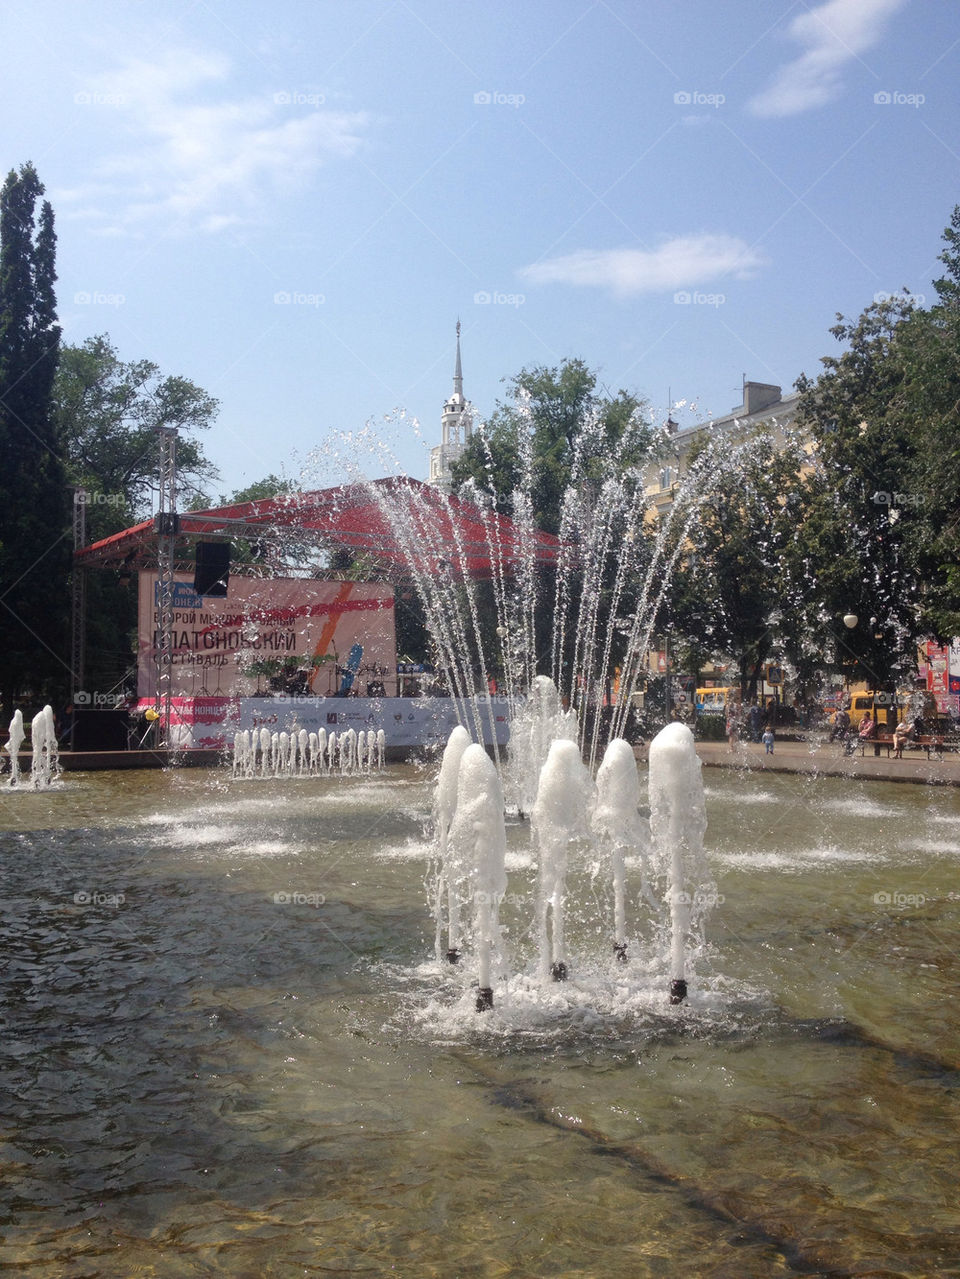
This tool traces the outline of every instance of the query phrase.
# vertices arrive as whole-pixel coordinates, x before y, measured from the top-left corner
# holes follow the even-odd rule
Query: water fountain
[[[702,847],[706,823],[702,779],[691,732],[683,724],[668,724],[650,745],[650,819],[648,832],[639,813],[640,793],[634,750],[621,738],[609,743],[594,784],[574,741],[562,736],[550,742],[531,811],[529,845],[537,879],[535,891],[525,894],[536,920],[520,930],[521,937],[536,934],[535,985],[574,980],[581,965],[588,970],[588,998],[597,991],[598,975],[606,970],[604,998],[619,985],[619,998],[628,1000],[653,977],[669,987],[669,1003],[680,1004],[687,998],[690,957],[702,948],[704,922],[716,895]],[[509,971],[523,965],[500,945],[498,916],[489,914],[506,892],[502,852],[503,796],[494,764],[459,726],[447,742],[436,785],[433,810],[437,854],[431,896],[435,915],[438,959],[446,924],[448,962],[462,965],[467,980],[475,970],[481,993],[475,1006],[481,1012],[494,1006],[494,992],[489,983],[490,953],[497,955],[501,985],[498,1001],[522,1000],[530,989],[528,977],[511,983]],[[566,928],[571,850],[592,864],[594,878],[602,878],[613,894],[613,972],[593,952],[572,964]],[[633,916],[628,926],[628,861],[641,871],[630,904]],[[609,936],[610,919],[595,919],[592,934]]]
[[[309,732],[304,728],[274,732],[264,727],[259,730],[241,730],[234,734],[231,756],[231,774],[236,779],[271,778],[291,779],[335,773],[354,776],[382,770],[385,766],[386,740],[383,730],[347,730],[341,734],[321,728],[315,732]]]
[[[537,906],[541,973],[559,981],[566,980],[568,972],[565,930],[566,886],[569,846],[576,841],[589,839],[589,812],[592,805],[592,782],[574,742],[561,738],[552,742],[540,774],[538,789],[532,812],[532,839],[539,875]]]
[[[530,423],[520,402],[516,446],[520,480],[508,497],[516,536],[508,541],[496,514],[502,495],[471,481],[457,496],[471,507],[483,541],[466,545],[459,527],[438,517],[435,492],[404,485],[368,485],[368,492],[387,520],[421,604],[442,678],[463,711],[461,729],[474,741],[495,741],[495,708],[505,706],[511,729],[506,753],[493,746],[493,758],[508,811],[531,818],[531,845],[538,876],[535,908],[539,974],[561,982],[572,973],[567,947],[568,861],[571,852],[606,864],[612,907],[613,956],[623,975],[651,963],[651,949],[671,939],[673,998],[685,998],[684,959],[700,916],[683,898],[706,882],[692,773],[699,768],[692,745],[673,731],[657,749],[664,765],[651,767],[651,802],[656,808],[650,864],[645,861],[652,842],[640,825],[635,761],[626,740],[637,693],[645,679],[647,651],[672,573],[718,469],[731,464],[736,452],[722,441],[710,442],[674,493],[671,507],[654,528],[645,484],[650,452],[638,462],[635,445],[642,422],[633,421],[612,448],[598,419],[582,423],[561,508],[554,563],[542,561],[531,496],[538,486]],[[437,930],[436,950],[455,964],[469,944],[473,915],[467,890],[479,871],[464,859],[468,841],[449,842],[460,804],[452,802],[466,757],[465,736],[457,734],[446,745],[435,804],[437,864],[431,887]],[[627,862],[641,860],[640,902],[648,935],[628,960]],[[664,867],[664,838],[686,840]],[[481,588],[472,569],[485,556],[489,586]],[[596,780],[592,780],[605,744],[611,751]],[[660,808],[669,808],[668,834],[662,838]]]
[[[538,483],[527,430],[518,430],[519,483],[509,497],[517,539],[507,548],[496,515],[498,495],[471,482],[459,491],[483,530],[483,544],[466,546],[457,527],[437,518],[435,495],[405,486],[368,485],[368,491],[389,524],[422,607],[444,681],[464,710],[464,722],[474,740],[494,740],[495,705],[491,679],[498,672],[496,698],[507,707],[514,747],[509,768],[500,773],[509,804],[522,812],[529,811],[549,742],[560,735],[575,738],[590,770],[596,768],[602,738],[622,737],[628,729],[636,695],[646,677],[645,660],[673,570],[719,470],[736,464],[737,449],[722,440],[710,441],[674,491],[672,504],[651,535],[651,509],[645,490],[648,456],[640,463],[624,461],[632,433],[597,460],[603,424],[591,421],[584,425],[561,506],[559,539],[553,564],[543,563],[530,495]],[[489,584],[486,600],[468,566],[481,555],[487,559]],[[547,612],[553,618],[549,636],[541,632]]]
[[[614,955],[623,964],[627,958],[626,913],[626,856],[631,855],[640,859],[642,873],[641,894],[652,906],[646,860],[650,834],[640,816],[640,789],[635,755],[630,745],[621,739],[614,739],[608,746],[596,778],[597,797],[592,820],[594,836],[609,863],[609,873],[614,889]]]
[[[30,731],[31,751],[30,787],[34,789],[46,789],[61,776],[53,708],[48,704],[32,718]],[[9,753],[12,772],[7,786],[14,787],[22,785],[19,761],[19,753],[25,737],[22,712],[18,709],[14,713],[8,731],[8,741],[4,749]]]
[[[653,862],[666,882],[670,911],[670,956],[671,974],[670,1003],[681,1003],[687,997],[686,957],[691,931],[702,925],[710,893],[707,883],[708,873],[703,850],[706,817],[700,761],[697,757],[692,733],[685,725],[677,723],[666,726],[651,742],[649,756],[649,790]]]
[[[502,792],[496,769],[483,747],[477,744],[468,744],[463,751],[457,771],[457,802],[446,836],[445,880],[451,905],[451,953],[458,952],[465,942],[461,926],[465,907],[472,906],[472,927],[469,934],[477,961],[478,991],[476,1002],[477,1012],[493,1008],[493,973],[500,954],[499,905],[506,888],[505,858],[506,850]]]
[[[471,742],[469,734],[463,726],[458,725],[452,730],[444,750],[436,786],[433,808],[434,831],[437,845],[433,879],[433,910],[436,923],[436,953],[439,961],[443,944],[442,937],[446,930],[446,957],[449,963],[456,963],[460,955],[459,891],[456,882],[459,872],[448,847],[449,830],[456,810],[461,758]]]
[[[23,722],[22,710],[17,709],[14,714],[9,727],[8,741],[4,749],[9,753],[11,765],[11,776],[7,785],[15,788],[20,782],[19,752],[25,737]]]

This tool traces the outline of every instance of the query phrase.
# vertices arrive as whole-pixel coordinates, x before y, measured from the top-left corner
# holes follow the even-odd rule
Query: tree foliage
[[[56,241],[53,210],[46,200],[36,207],[45,190],[33,165],[28,163],[8,175],[0,193],[0,652],[0,684],[4,714],[12,712],[14,699],[52,697],[69,679],[65,653],[69,560],[69,518],[60,441],[50,400],[61,334],[56,315]]]
[[[508,403],[499,402],[486,427],[475,433],[453,471],[455,489],[471,479],[482,491],[494,493],[498,511],[513,514],[513,495],[521,488],[529,489],[534,523],[544,531],[559,533],[563,499],[571,484],[599,484],[614,458],[622,473],[646,458],[655,435],[645,415],[645,402],[625,389],[612,395],[598,390],[598,377],[581,359],[567,359],[554,369],[542,366],[525,369],[506,382],[512,398]]]
[[[79,345],[63,347],[54,385],[54,404],[59,431],[67,453],[70,479],[90,492],[88,536],[93,540],[126,527],[149,514],[151,498],[159,479],[158,427],[178,427],[177,456],[179,504],[186,507],[197,492],[216,478],[216,470],[206,458],[199,442],[189,437],[189,433],[209,428],[218,413],[218,401],[184,377],[162,375],[157,365],[147,359],[124,361],[107,335],[97,335]]]
[[[944,275],[934,282],[938,300],[931,308],[918,308],[908,294],[873,304],[853,324],[839,317],[832,334],[847,347],[841,356],[823,359],[824,371],[816,381],[800,378],[800,420],[817,442],[818,470],[812,482],[814,505],[808,525],[808,554],[816,565],[817,591],[826,619],[868,683],[885,689],[902,680],[914,664],[916,640],[930,633],[944,639],[960,631],[960,231],[960,205],[944,233]],[[848,612],[861,619],[852,633],[844,635],[836,621]]]
[[[733,448],[712,476],[709,493],[689,531],[689,544],[673,578],[666,620],[684,664],[693,673],[709,655],[728,655],[739,665],[737,682],[752,701],[765,664],[776,656],[782,636],[799,636],[801,590],[793,590],[795,574],[801,571],[796,546],[805,518],[804,490],[801,479],[802,449],[794,438],[784,444],[762,431]]]
[[[92,542],[122,530],[150,515],[153,495],[159,482],[159,427],[176,427],[180,432],[177,443],[178,505],[185,508],[201,487],[217,477],[215,469],[205,456],[200,443],[188,434],[210,427],[218,411],[217,401],[186,378],[162,374],[156,364],[147,360],[124,361],[107,335],[97,335],[76,346],[63,346],[53,388],[54,412],[71,482],[86,491],[86,540]],[[131,583],[105,570],[87,573],[87,684],[94,690],[112,692],[131,685],[136,629],[136,598]]]

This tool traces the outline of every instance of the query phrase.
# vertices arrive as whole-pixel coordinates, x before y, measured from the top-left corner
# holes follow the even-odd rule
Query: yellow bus
[[[739,686],[699,687],[695,692],[695,703],[697,715],[726,715],[728,708],[732,706],[739,708],[741,703],[741,692]]]

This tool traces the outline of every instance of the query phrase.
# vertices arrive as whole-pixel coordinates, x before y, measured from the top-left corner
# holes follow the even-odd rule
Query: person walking
[[[771,756],[774,752],[775,735],[773,727],[768,723],[765,728],[761,739],[765,747],[765,753]]]
[[[846,737],[847,732],[850,726],[850,717],[848,711],[844,708],[840,708],[835,714],[832,728],[829,738],[830,743],[837,739],[842,742]]]

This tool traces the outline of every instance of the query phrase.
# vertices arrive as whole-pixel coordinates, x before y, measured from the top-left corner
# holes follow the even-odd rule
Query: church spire
[[[456,324],[456,358],[452,393],[443,406],[441,422],[442,430],[441,444],[430,451],[430,482],[449,491],[452,483],[452,467],[463,453],[472,436],[472,412],[463,392],[463,383],[460,341],[461,325],[459,317]]]
[[[456,325],[456,357],[453,392],[455,397],[458,396],[462,399],[463,395],[462,374],[460,344],[460,336],[461,326],[459,316]]]

